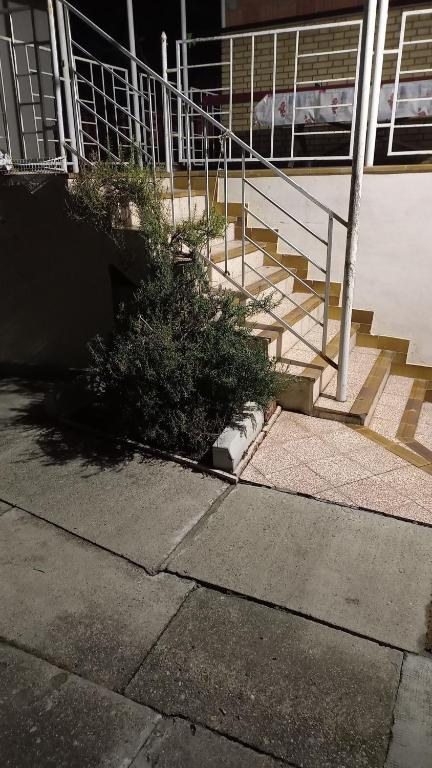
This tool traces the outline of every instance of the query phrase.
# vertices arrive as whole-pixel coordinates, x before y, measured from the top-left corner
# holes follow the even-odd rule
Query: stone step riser
[[[242,271],[242,257],[239,256],[228,260],[228,270],[231,277],[236,280],[241,281]],[[246,259],[249,264],[258,270],[262,267],[263,256],[261,251],[255,251],[246,255]],[[246,283],[254,282],[259,278],[252,270],[245,268],[245,277]],[[214,277],[212,281],[215,285],[224,284],[228,281],[214,269]],[[219,268],[224,269],[225,265],[224,261],[216,263]],[[293,284],[293,280],[291,280],[291,284]]]
[[[268,346],[269,356],[278,358],[285,356],[289,356],[289,352],[299,340],[295,335],[288,330],[284,330],[278,339],[273,340]],[[306,315],[297,322],[292,325],[293,329],[302,336],[303,336],[316,326],[318,320],[322,320],[322,309],[318,307],[310,313],[314,316],[312,318]]]

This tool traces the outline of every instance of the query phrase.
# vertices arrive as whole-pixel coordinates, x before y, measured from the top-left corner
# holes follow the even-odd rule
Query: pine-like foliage
[[[247,317],[271,305],[271,299],[244,304],[232,290],[211,289],[205,265],[199,255],[209,233],[211,237],[220,236],[224,226],[218,216],[204,217],[170,228],[165,216],[160,191],[144,171],[127,168],[98,168],[85,174],[91,177],[77,184],[91,185],[91,195],[83,195],[82,190],[72,192],[72,205],[77,215],[92,219],[90,196],[97,196],[98,218],[109,229],[112,225],[112,217],[118,207],[118,194],[133,200],[139,210],[144,248],[149,262],[148,277],[140,284],[130,304],[121,307],[114,329],[109,339],[96,338],[89,344],[93,362],[88,375],[88,382],[120,432],[158,447],[198,456],[202,456],[224,427],[241,417],[246,401],[253,401],[265,408],[276,392],[277,375],[263,345],[254,338],[245,322]],[[100,191],[100,182],[104,170],[110,177],[110,200],[106,202],[111,218],[104,209],[108,187],[105,180]],[[133,181],[128,190],[128,177]]]

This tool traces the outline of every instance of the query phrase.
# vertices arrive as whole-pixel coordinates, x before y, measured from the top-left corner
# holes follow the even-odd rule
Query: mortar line
[[[421,656],[424,651],[407,649],[356,631],[295,609],[286,607],[261,598],[237,591],[231,588],[221,586],[195,576],[187,576],[177,571],[168,569],[164,572],[176,576],[181,579],[188,580],[193,579],[197,586],[229,596],[231,596],[287,614],[296,616],[312,622],[344,633],[373,643],[381,647],[387,648],[403,653],[410,653]]]

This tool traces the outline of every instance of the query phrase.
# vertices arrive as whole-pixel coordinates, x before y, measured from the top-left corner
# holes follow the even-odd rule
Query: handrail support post
[[[361,200],[368,118],[371,75],[377,0],[366,0],[364,12],[361,46],[358,97],[361,103],[357,106],[356,117],[349,208],[344,271],[338,364],[337,391],[337,400],[344,403],[347,399],[347,390],[351,328],[356,262],[358,246]]]

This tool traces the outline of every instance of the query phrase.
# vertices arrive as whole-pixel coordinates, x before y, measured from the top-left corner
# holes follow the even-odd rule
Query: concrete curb
[[[212,454],[213,466],[224,471],[233,472],[239,464],[250,446],[261,432],[264,422],[264,414],[262,410],[256,403],[250,402],[245,404],[245,415],[233,426],[226,427],[212,446]]]

